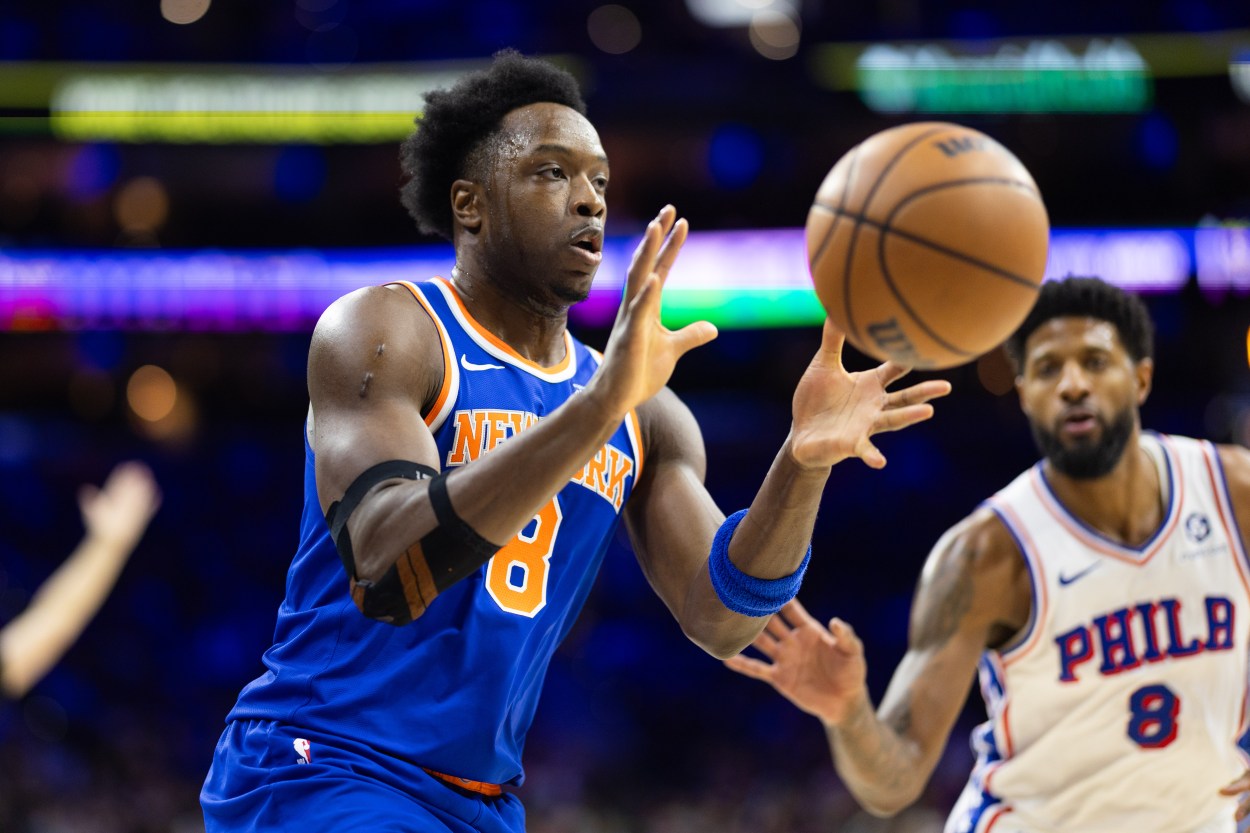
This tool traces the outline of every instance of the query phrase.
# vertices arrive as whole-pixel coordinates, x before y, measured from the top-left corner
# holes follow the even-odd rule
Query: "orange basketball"
[[[1029,172],[1015,156],[996,141],[975,130],[951,123],[927,122],[899,126],[875,134],[845,154],[823,180],[806,221],[807,254],[815,290],[830,319],[846,332],[848,340],[867,355],[938,370],[965,363],[1001,344],[1024,319],[1037,297],[1047,258],[1049,222],[1042,198]]]

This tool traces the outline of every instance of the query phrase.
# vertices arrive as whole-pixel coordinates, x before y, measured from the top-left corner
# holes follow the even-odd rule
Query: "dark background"
[[[164,505],[109,601],[67,657],[31,695],[0,710],[0,829],[16,831],[194,831],[202,828],[196,796],[225,716],[240,687],[259,673],[299,530],[307,332],[60,331],[0,333],[0,619],[14,616],[83,534],[73,494],[126,457],[149,461],[164,491]],[[774,62],[755,53],[743,28],[713,29],[696,22],[682,2],[630,1],[643,31],[638,47],[625,55],[604,55],[588,39],[586,19],[599,3],[336,1],[214,2],[200,22],[178,27],[161,19],[156,2],[70,3],[0,6],[0,61],[324,63],[324,38],[300,20],[343,35],[335,61],[355,64],[487,57],[500,46],[576,58],[613,169],[609,232],[631,235],[665,202],[674,202],[696,230],[801,227],[815,187],[838,156],[872,132],[913,118],[875,115],[853,94],[816,85],[808,61],[819,43],[880,39],[964,39],[1205,31],[1250,27],[1250,6],[1232,2],[1099,3],[801,2],[802,40],[796,57]],[[982,713],[971,705],[923,802],[891,823],[860,815],[835,778],[818,724],[762,685],[733,675],[686,641],[624,547],[610,553],[587,609],[553,664],[526,754],[529,778],[522,791],[534,831],[937,831],[971,764],[965,734]],[[74,145],[35,129],[0,133],[0,248],[242,248],[403,246],[421,242],[397,200],[399,176],[396,145]],[[922,559],[940,534],[1035,459],[1013,396],[990,393],[971,365],[943,373],[957,388],[929,424],[880,441],[890,465],[880,473],[848,461],[831,477],[801,598],[818,617],[850,620],[866,642],[872,692],[879,698],[904,647],[911,594]],[[1054,226],[1193,226],[1206,216],[1230,221],[1250,216],[1250,108],[1233,93],[1227,74],[1157,79],[1153,104],[1144,114],[951,115],[992,135],[1016,152],[1040,185]],[[727,512],[747,505],[788,428],[790,393],[819,339],[817,328],[732,331],[683,360],[671,383],[700,419],[709,451],[708,488]],[[1247,439],[1246,297],[1203,295],[1191,287],[1147,299],[1159,327],[1156,390],[1142,412],[1147,427],[1240,443]],[[145,363],[168,368],[195,406],[194,427],[177,440],[154,440],[125,406],[125,380]],[[169,215],[153,233],[136,240],[114,217],[115,197],[136,177],[155,177],[168,193]],[[709,150],[729,128],[761,150],[745,168],[709,165]],[[85,401],[74,381],[86,377],[105,393]],[[608,333],[590,328],[577,334],[600,347]]]

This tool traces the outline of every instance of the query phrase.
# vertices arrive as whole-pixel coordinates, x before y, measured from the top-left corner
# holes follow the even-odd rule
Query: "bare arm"
[[[766,580],[793,574],[806,554],[823,492],[832,466],[851,456],[879,469],[886,461],[870,440],[873,435],[906,427],[933,415],[928,400],[949,392],[949,383],[933,380],[888,394],[886,388],[907,371],[891,362],[862,373],[848,373],[841,365],[842,336],[826,324],[822,345],[798,385],[794,396],[792,428],[729,545],[729,558],[741,572]],[[767,618],[742,616],[723,606],[708,576],[707,560],[714,535],[725,518],[703,485],[706,463],[701,434],[688,409],[667,389],[638,409],[647,448],[647,468],[625,511],[633,547],[652,585],[676,617],[690,639],[720,659],[740,651],[760,633]]]
[[[1250,534],[1250,450],[1240,446],[1219,445],[1217,451],[1224,474],[1234,514],[1243,537],[1242,546],[1250,550],[1250,540],[1245,537]]]
[[[1250,541],[1246,537],[1250,532],[1250,450],[1240,446],[1222,445],[1217,447],[1234,514],[1243,537],[1242,546],[1250,551]],[[1236,820],[1240,821],[1250,816],[1250,769],[1243,775],[1220,790],[1222,794],[1240,797],[1235,816]]]
[[[11,699],[24,696],[66,652],[102,605],[158,507],[161,498],[148,467],[138,463],[123,463],[115,468],[101,488],[84,487],[79,500],[87,534],[75,550],[37,590],[29,605],[0,632],[0,686]]]
[[[501,545],[514,536],[608,439],[629,410],[655,393],[666,381],[681,354],[713,338],[716,330],[704,322],[671,332],[658,323],[662,283],[685,238],[686,226],[669,206],[650,225],[629,269],[625,298],[601,366],[585,389],[543,420],[447,477],[448,494],[456,513],[484,539]],[[434,324],[413,300],[387,288],[372,288],[344,297],[325,312],[314,333],[309,360],[309,383],[318,492],[323,511],[340,498],[360,474],[377,463],[400,458],[436,469],[441,468],[433,436],[422,419],[422,409],[442,382],[443,360]],[[437,524],[428,495],[428,481],[395,479],[380,482],[367,493],[348,523],[358,578],[377,581],[415,544],[419,543]]]
[[[914,602],[908,652],[896,670],[880,707],[874,713],[867,689],[863,645],[848,624],[834,618],[826,630],[795,601],[769,623],[768,630],[753,643],[771,662],[736,656],[726,663],[735,671],[769,682],[784,696],[823,722],[838,774],[864,808],[877,815],[893,815],[917,799],[931,775],[970,689],[979,657],[985,648],[998,645],[1026,625],[1031,602],[1027,570],[1006,529],[984,508],[946,534],[932,552],[923,571]]]

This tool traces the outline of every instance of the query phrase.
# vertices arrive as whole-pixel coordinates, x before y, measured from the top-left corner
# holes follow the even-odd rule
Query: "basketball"
[[[825,176],[808,214],[805,230],[808,260],[816,294],[830,319],[857,349],[880,360],[892,359],[918,368],[943,369],[966,363],[1001,344],[1021,324],[1034,302],[1043,279],[1049,240],[1048,215],[1037,187],[1025,166],[997,141],[973,129],[951,123],[927,122],[903,125],[876,133],[846,153]]]

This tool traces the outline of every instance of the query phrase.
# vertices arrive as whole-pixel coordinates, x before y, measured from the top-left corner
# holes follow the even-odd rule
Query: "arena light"
[[[1122,40],[1104,41],[1095,39],[1079,51],[1073,51],[1059,41],[1039,40],[1020,45],[1004,43],[988,54],[964,54],[939,44],[911,46],[872,45],[863,51],[855,61],[856,87],[862,100],[874,111],[887,113],[1016,112],[1140,112],[1148,106],[1153,95],[1150,70],[1131,44]]]
[[[52,133],[55,137],[74,142],[377,143],[398,141],[410,134],[429,90],[450,85],[464,73],[486,65],[481,61],[411,64],[356,64],[328,74],[307,65],[0,63],[0,108],[12,111],[11,117],[0,120],[0,131],[8,133]],[[578,61],[562,56],[548,56],[576,74],[582,72]]]
[[[398,72],[363,72],[326,76],[269,71],[233,72],[218,74],[190,73],[73,75],[63,80],[51,94],[50,125],[56,137],[71,141],[182,142],[384,142],[401,140],[413,130],[413,116],[421,110],[425,91],[452,83],[459,73],[425,73],[416,77]]]
[[[0,250],[0,331],[107,329],[222,331],[308,331],[332,300],[362,286],[448,274],[455,257],[448,245],[379,250],[201,251],[42,251]],[[824,316],[810,285],[803,229],[691,233],[664,292],[665,323],[673,327],[704,318],[726,329],[819,325]],[[1250,292],[1250,228],[1215,227],[1196,229],[1052,229],[1047,275],[1094,274],[1132,291],[1161,293],[1180,291],[1195,273],[1202,288]],[[576,325],[607,327],[615,315],[636,237],[613,237],[606,240],[599,277],[587,301],[572,308]]]
[[[1221,293],[1231,291],[1241,293],[1250,292],[1250,226],[1235,223],[1226,225],[1214,224],[1197,228],[1194,243],[1198,285],[1204,292]]]
[[[1141,293],[1178,291],[1188,282],[1194,267],[1193,244],[1193,231],[1185,229],[1139,229],[1083,230],[1068,229],[1053,234],[1045,273],[1048,277],[1057,278],[1072,275],[1089,275],[1098,276],[1125,289]]]
[[[1236,94],[1243,102],[1250,104],[1250,49],[1237,55],[1229,64],[1228,70],[1233,89]]]
[[[882,112],[1122,112],[1144,110],[1152,103],[1154,79],[1232,74],[1237,84],[1237,58],[1250,44],[1250,30],[1238,29],[1196,33],[1144,33],[1101,36],[996,40],[955,40],[932,42],[829,43],[811,48],[811,70],[818,83],[836,90],[858,92],[869,106]]]
[[[791,20],[799,20],[796,0],[685,0],[685,4],[692,17],[705,26],[717,28],[742,27],[750,26],[760,12],[772,12],[781,14]]]

